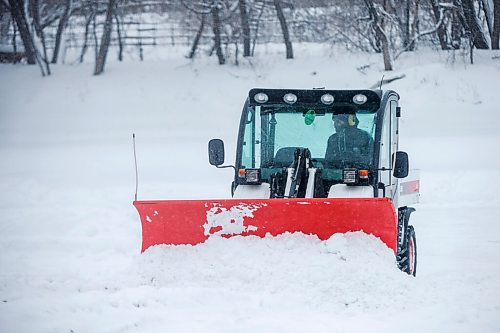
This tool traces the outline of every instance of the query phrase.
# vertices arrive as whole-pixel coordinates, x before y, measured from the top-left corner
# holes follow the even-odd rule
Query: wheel
[[[405,234],[405,238],[400,252],[397,257],[398,263],[399,268],[404,272],[412,276],[416,276],[417,259],[417,254],[416,235],[413,226],[409,225],[406,230]]]
[[[406,272],[411,275],[416,276],[417,260],[417,252],[416,235],[413,226],[409,226],[407,232],[407,236],[408,259],[409,257],[408,264],[409,262],[408,268]]]

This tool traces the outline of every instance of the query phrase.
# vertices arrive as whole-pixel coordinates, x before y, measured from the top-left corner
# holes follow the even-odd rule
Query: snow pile
[[[328,318],[335,314],[337,325],[342,326],[343,319],[361,313],[384,314],[398,311],[396,304],[404,303],[408,297],[412,297],[413,279],[401,273],[394,265],[394,255],[380,240],[362,233],[351,233],[344,235],[337,235],[324,242],[319,241],[316,237],[299,234],[288,234],[263,239],[253,236],[227,239],[215,237],[198,246],[157,246],[150,249],[132,263],[127,278],[119,282],[115,287],[119,293],[130,288],[130,273],[135,279],[133,287],[141,286],[142,291],[136,303],[147,313],[162,308],[162,327],[178,330],[181,326],[188,331],[202,329],[218,331],[252,331],[260,329],[298,332],[307,329],[315,330],[332,325],[334,321]],[[186,313],[193,313],[193,321],[186,322]],[[142,329],[147,322],[138,322],[138,328]],[[300,320],[288,320],[298,315]]]
[[[349,307],[366,309],[380,306],[377,294],[394,293],[394,290],[387,290],[388,283],[400,283],[404,288],[411,278],[401,274],[395,266],[393,253],[380,240],[362,233],[355,233],[335,236],[324,242],[319,241],[317,237],[298,233],[262,238],[254,236],[243,237],[239,236],[228,239],[212,237],[205,243],[198,246],[156,246],[147,251],[135,266],[144,269],[139,272],[143,283],[152,285],[157,288],[205,288],[210,290],[219,289],[252,295],[256,297],[260,295],[263,303],[271,302],[285,306],[293,299],[296,306],[302,304],[311,309],[320,309],[334,311],[347,311]],[[373,299],[358,299],[360,289],[370,293]],[[211,302],[208,298],[202,302]]]

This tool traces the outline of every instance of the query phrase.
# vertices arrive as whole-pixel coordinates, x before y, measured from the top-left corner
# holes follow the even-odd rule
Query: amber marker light
[[[360,169],[358,173],[360,178],[363,179],[367,179],[369,174],[369,171],[365,169],[362,169],[361,171]]]
[[[238,171],[238,175],[240,178],[244,178],[246,173],[246,169],[239,169]]]

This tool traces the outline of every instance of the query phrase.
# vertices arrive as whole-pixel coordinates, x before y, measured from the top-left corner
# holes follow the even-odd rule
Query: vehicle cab
[[[331,90],[319,89],[305,90],[283,89],[251,89],[245,103],[240,122],[232,193],[235,198],[249,198],[330,197],[389,197],[397,208],[418,201],[418,174],[410,173],[407,153],[398,151],[399,119],[400,115],[399,96],[395,91],[367,90]],[[223,142],[216,139],[210,145],[211,163],[219,166],[223,163]],[[344,127],[335,124],[336,119],[341,119]],[[222,159],[217,160],[216,155]]]

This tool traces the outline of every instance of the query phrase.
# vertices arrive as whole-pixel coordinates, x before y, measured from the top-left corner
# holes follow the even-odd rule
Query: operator
[[[357,128],[359,121],[355,114],[333,114],[333,120],[335,129],[335,133],[329,137],[325,157],[325,162],[333,164],[335,166],[340,167],[349,166],[349,164],[369,164],[372,158],[373,140],[371,136],[365,131]]]

